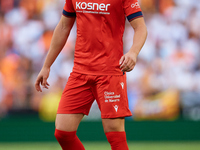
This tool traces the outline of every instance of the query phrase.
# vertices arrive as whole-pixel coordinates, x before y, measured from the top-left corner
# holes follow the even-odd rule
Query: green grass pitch
[[[200,150],[200,141],[195,141],[197,142],[128,142],[130,150]],[[46,143],[41,142],[39,143],[0,143],[0,150],[61,150],[60,146],[55,142],[44,142]],[[108,143],[106,142],[85,142],[83,143],[84,145],[86,150],[110,150],[110,147]]]

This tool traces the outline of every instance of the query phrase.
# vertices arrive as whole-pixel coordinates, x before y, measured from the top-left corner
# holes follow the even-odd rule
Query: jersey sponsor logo
[[[90,3],[82,2],[76,2],[76,9],[82,9],[91,10],[95,10],[108,11],[108,9],[110,5],[111,4],[107,4],[101,3],[102,4],[94,3],[88,2]]]
[[[116,106],[113,106],[116,112],[118,111],[118,105],[114,105]]]
[[[139,9],[140,8],[139,3],[140,2],[138,2],[131,4],[131,7],[134,8]]]
[[[100,3],[96,3],[88,2],[89,3],[83,2],[76,2],[76,10],[78,10],[77,12],[87,13],[102,14],[110,14],[110,12],[108,12],[110,5],[111,4],[106,4],[102,3],[98,4]],[[99,11],[101,12],[98,12]]]

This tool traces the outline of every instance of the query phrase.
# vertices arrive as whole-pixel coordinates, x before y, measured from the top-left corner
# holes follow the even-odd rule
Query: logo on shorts
[[[124,83],[123,82],[119,83],[121,84],[122,89],[124,89]]]
[[[118,111],[118,105],[114,105],[116,106],[113,106],[116,112]]]
[[[134,8],[136,7],[136,9],[139,9],[140,8],[139,3],[140,2],[138,2],[131,4],[131,7]]]
[[[116,112],[118,111],[118,105],[114,105],[116,106],[112,106],[114,107]]]

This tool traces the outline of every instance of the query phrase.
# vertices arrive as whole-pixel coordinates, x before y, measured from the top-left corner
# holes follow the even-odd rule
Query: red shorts
[[[88,75],[72,72],[69,78],[65,88],[62,95],[59,105],[57,113],[60,114],[73,114],[82,113],[86,115],[88,115],[92,104],[96,98],[96,100],[98,105],[101,112],[101,117],[104,118],[114,118],[131,116],[132,115],[130,109],[129,111],[127,94],[126,79],[126,75],[112,75],[114,76],[106,75]]]

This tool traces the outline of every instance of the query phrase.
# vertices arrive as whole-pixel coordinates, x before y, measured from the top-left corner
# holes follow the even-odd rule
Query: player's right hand
[[[42,90],[40,86],[40,83],[43,87],[44,88],[48,89],[48,86],[50,86],[48,82],[47,81],[47,80],[49,76],[50,68],[42,68],[38,76],[37,77],[35,84],[35,87],[38,92],[42,92]]]

